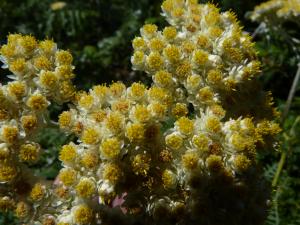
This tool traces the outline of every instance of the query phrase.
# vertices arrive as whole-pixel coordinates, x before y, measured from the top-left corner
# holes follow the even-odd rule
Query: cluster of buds
[[[274,24],[278,23],[282,23],[284,21],[295,21],[297,24],[299,19],[300,13],[300,1],[298,0],[270,0],[255,7],[254,11],[251,16],[251,18],[253,21],[270,23]]]
[[[48,108],[52,101],[59,104],[70,101],[74,97],[75,89],[71,81],[73,77],[72,55],[68,51],[58,50],[56,44],[51,40],[38,41],[31,35],[9,34],[7,44],[3,45],[0,50],[1,55],[0,58],[3,63],[3,68],[7,68],[14,74],[6,76],[10,79],[5,85],[0,85],[0,168],[1,196],[0,204],[3,211],[14,208],[17,216],[22,219],[28,218],[32,207],[48,195],[46,185],[40,178],[36,177],[28,167],[37,162],[41,153],[41,146],[36,142],[37,136],[43,129],[51,124]]]
[[[143,71],[152,78],[153,82],[150,88],[141,83],[133,83],[129,88],[119,81],[108,85],[96,85],[87,92],[81,91],[77,92],[69,109],[59,116],[59,127],[67,134],[75,134],[78,140],[62,146],[59,156],[63,167],[59,172],[57,180],[46,198],[41,197],[42,184],[36,184],[31,191],[31,195],[38,198],[44,203],[37,206],[45,209],[26,219],[29,224],[83,225],[94,224],[212,224],[261,224],[266,215],[268,190],[256,161],[256,153],[274,148],[275,144],[274,136],[281,130],[273,120],[276,113],[272,106],[272,98],[257,86],[256,78],[260,72],[260,65],[250,37],[243,33],[232,11],[222,13],[212,4],[199,4],[194,0],[165,0],[162,5],[163,13],[170,25],[160,32],[155,24],[147,24],[141,28],[141,37],[136,37],[133,41],[134,52],[132,58],[133,69]],[[50,90],[41,85],[41,71],[31,78],[31,83],[42,93],[53,100],[60,100],[56,92],[62,85],[60,81],[58,88]],[[53,72],[58,78],[57,67],[62,65],[57,63],[61,51],[57,51],[53,56],[55,68]],[[26,207],[20,204],[19,211]]]

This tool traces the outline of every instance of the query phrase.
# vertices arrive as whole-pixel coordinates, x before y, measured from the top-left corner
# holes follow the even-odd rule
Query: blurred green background
[[[72,0],[59,2],[50,0],[0,0],[0,45],[5,43],[7,34],[14,33],[32,34],[39,39],[50,38],[57,42],[59,48],[68,49],[73,53],[76,77],[75,82],[78,88],[86,90],[95,84],[104,83],[110,83],[116,80],[121,80],[127,84],[140,80],[147,83],[145,75],[131,70],[130,57],[132,53],[131,40],[139,34],[139,28],[146,22],[156,23],[162,28],[166,23],[160,15],[161,11],[160,6],[162,0]],[[300,225],[300,115],[300,99],[299,92],[300,86],[298,85],[296,94],[286,120],[283,125],[283,131],[280,137],[281,146],[280,150],[264,155],[260,155],[260,159],[265,167],[265,176],[271,183],[274,178],[282,152],[286,153],[287,157],[275,188],[273,189],[269,216],[265,225]],[[272,90],[277,108],[282,111],[297,69],[298,58],[296,58],[293,50],[279,34],[275,32],[255,36],[256,45],[263,63],[263,75],[260,79],[265,90]],[[60,167],[57,157],[60,146],[73,138],[62,135],[57,129],[51,128],[40,137],[41,144],[46,150],[40,163],[34,166],[36,172],[50,179],[55,177]],[[253,33],[258,25],[247,19],[247,14],[262,0],[219,0],[214,2],[224,10],[232,10],[236,13],[246,32]],[[285,24],[285,29],[294,37],[300,36],[299,28],[294,24]],[[11,216],[0,215],[0,224],[13,224]],[[54,120],[64,106],[53,106],[51,110]],[[4,82],[8,71],[0,70],[0,81]]]

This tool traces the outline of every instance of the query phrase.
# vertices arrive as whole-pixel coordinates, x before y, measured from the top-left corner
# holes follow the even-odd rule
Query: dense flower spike
[[[41,152],[41,146],[36,141],[36,135],[51,123],[47,109],[51,102],[55,102],[59,104],[70,101],[73,97],[75,93],[75,88],[70,80],[73,76],[72,55],[67,51],[59,50],[54,42],[50,40],[38,41],[32,36],[28,35],[14,34],[9,34],[7,44],[3,45],[0,50],[0,58],[3,63],[2,67],[10,70],[13,74],[7,77],[11,79],[5,84],[0,86],[0,118],[0,168],[1,196],[7,202],[3,202],[3,210],[14,208],[18,218],[31,223],[30,218],[40,220],[39,213],[44,213],[53,210],[46,202],[50,199],[49,185],[47,185],[30,171],[27,166],[37,162]]]
[[[36,182],[31,188],[26,199],[17,202],[15,211],[20,220],[33,224],[66,224],[70,225],[87,224],[194,224],[202,225],[235,224],[261,224],[266,214],[268,192],[256,161],[256,152],[274,149],[274,137],[281,129],[272,120],[275,113],[270,95],[262,92],[255,81],[261,69],[250,37],[243,32],[232,12],[221,13],[213,4],[199,4],[194,0],[166,0],[162,5],[163,14],[170,24],[161,31],[153,24],[146,24],[141,30],[141,37],[134,38],[132,62],[134,69],[144,71],[154,80],[150,88],[138,82],[126,87],[122,82],[95,86],[88,91],[77,92],[69,109],[59,116],[59,126],[65,133],[77,135],[77,141],[62,146],[59,157],[63,166],[59,173],[53,191],[42,182]],[[65,91],[60,93],[72,93],[72,88],[64,85],[72,78],[72,56],[66,51],[57,51],[51,58],[51,42],[40,44],[37,52],[27,40],[19,54],[40,54],[33,59],[31,68],[40,71],[34,76],[23,76],[24,71],[29,71],[27,57],[14,61],[13,69],[19,83],[10,84],[0,97],[4,99],[9,89],[15,101],[23,100],[30,113],[20,120],[29,131],[40,124],[38,115],[49,105],[48,99],[61,100],[54,85],[60,85]],[[10,155],[9,148],[22,137],[19,133],[20,127],[17,121],[10,121],[1,127],[0,136],[4,143],[0,156],[5,162],[0,169],[0,179],[13,180],[19,168],[5,159]],[[19,152],[21,162],[36,161],[38,145],[26,141]],[[31,80],[38,91],[27,98],[27,82]],[[2,55],[15,60],[14,50],[3,46]],[[1,207],[10,209],[11,196],[2,196]],[[43,209],[32,216],[32,200]],[[8,109],[4,108],[0,115],[6,120]],[[121,195],[122,205],[116,203]],[[51,214],[46,210],[47,206],[53,210]]]
[[[288,20],[297,22],[298,23],[299,18],[300,14],[300,1],[298,0],[272,0],[265,2],[255,7],[255,8],[251,16],[252,21],[271,23],[275,25],[277,24],[275,23],[281,23]]]

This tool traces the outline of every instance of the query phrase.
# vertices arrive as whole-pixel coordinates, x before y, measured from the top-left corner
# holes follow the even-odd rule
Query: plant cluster
[[[251,16],[252,21],[258,21],[262,22],[273,23],[273,25],[276,25],[276,23],[283,23],[283,22],[288,20],[292,20],[298,23],[298,19],[300,14],[300,1],[298,0],[272,0],[265,2],[255,7],[254,11]]]
[[[76,91],[71,81],[74,77],[71,53],[58,49],[52,40],[37,41],[30,35],[9,34],[7,44],[1,47],[1,61],[14,74],[7,77],[13,80],[1,87],[0,172],[1,190],[0,208],[4,211],[13,210],[20,221],[26,224],[56,225],[114,224],[262,224],[266,216],[269,196],[268,186],[262,176],[260,166],[256,159],[257,154],[274,150],[277,144],[275,137],[280,130],[279,125],[273,121],[279,115],[274,108],[271,94],[263,91],[257,81],[260,71],[260,64],[250,36],[244,33],[233,12],[221,12],[214,4],[199,4],[194,0],[165,0],[162,5],[163,15],[170,25],[160,31],[155,24],[145,24],[140,31],[142,36],[134,38],[132,43],[134,50],[131,60],[134,70],[145,72],[153,81],[150,87],[138,82],[127,87],[121,82],[115,82],[110,85],[96,85],[88,91]],[[63,167],[60,171],[55,182],[50,183],[35,175],[27,166],[37,161],[41,148],[35,137],[44,128],[54,124],[49,118],[48,107],[51,102],[61,104],[69,101],[69,109],[60,114],[58,124],[62,131],[76,136],[77,140],[62,146],[59,157]],[[119,197],[123,203],[115,203]]]

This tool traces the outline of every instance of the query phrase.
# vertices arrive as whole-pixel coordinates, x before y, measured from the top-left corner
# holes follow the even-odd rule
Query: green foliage
[[[65,1],[66,5],[60,9],[55,10],[51,8],[52,0],[0,0],[0,44],[3,44],[7,34],[16,32],[33,34],[41,39],[45,37],[53,38],[59,45],[71,50],[76,67],[76,83],[80,89],[86,89],[96,83],[109,83],[115,80],[121,80],[128,84],[138,79],[145,83],[147,79],[141,73],[131,72],[130,57],[132,51],[131,41],[145,22],[154,22],[162,27],[163,23],[159,16],[161,0],[88,0],[84,1],[76,0]],[[281,143],[280,151],[260,156],[260,160],[267,164],[265,168],[265,176],[271,184],[276,173],[282,152],[285,152],[287,157],[276,186],[273,189],[269,212],[266,225],[300,225],[300,163],[300,99],[299,95],[300,85],[298,84],[297,91],[287,118],[282,125],[283,131],[280,139]],[[266,33],[259,35],[255,40],[263,65],[263,75],[261,79],[265,89],[272,91],[277,106],[282,112],[300,59],[296,55],[295,49],[300,49],[300,45],[295,42],[291,44],[287,39],[286,35],[297,38],[300,34],[297,27],[293,24],[284,24],[285,34],[281,32],[270,30]],[[39,164],[34,166],[36,173],[53,180],[61,166],[57,159],[60,146],[74,138],[62,135],[57,128],[48,128],[39,139],[45,151]],[[257,24],[250,23],[244,16],[247,11],[251,11],[261,0],[220,0],[212,2],[218,3],[225,10],[231,9],[236,12],[241,22],[249,32],[253,32]],[[0,214],[0,224],[13,224],[12,213],[5,216]],[[62,107],[55,106],[52,112],[53,119],[57,121],[57,115],[62,111]],[[4,81],[2,75],[0,81]],[[170,125],[166,124],[165,129]],[[0,75],[4,73],[2,69]]]

